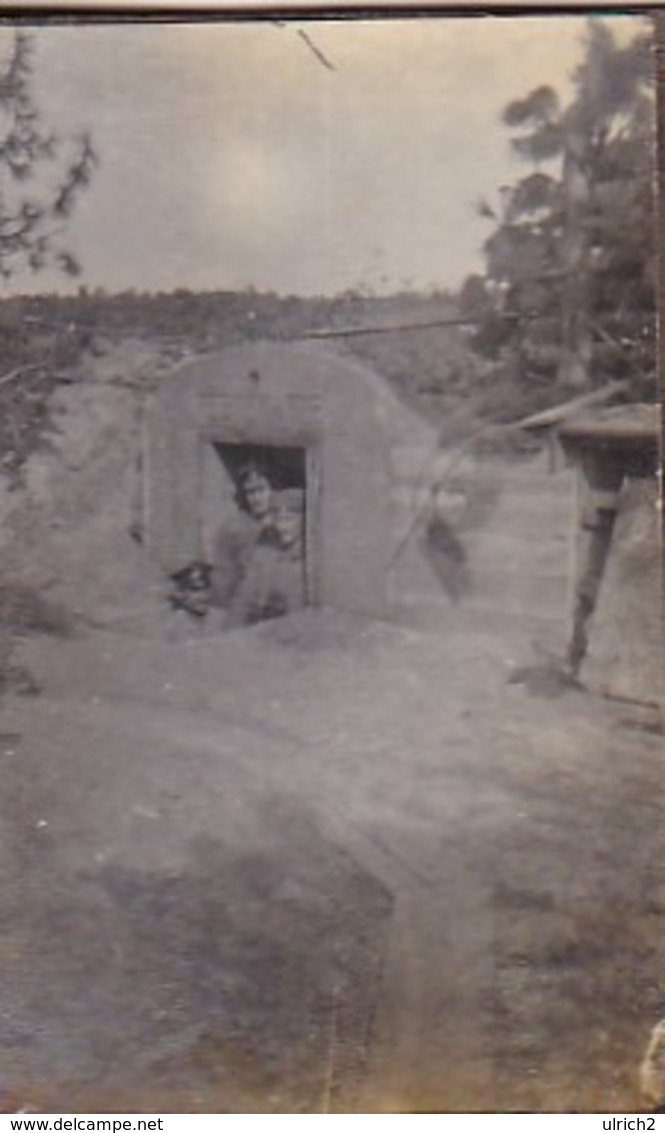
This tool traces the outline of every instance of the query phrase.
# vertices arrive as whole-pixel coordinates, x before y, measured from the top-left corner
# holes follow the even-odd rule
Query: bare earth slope
[[[96,633],[69,642],[32,644],[28,657],[43,687],[42,696],[8,701],[1,717],[6,857],[2,869],[9,914],[3,920],[2,1063],[7,1096],[41,1109],[237,1112],[379,1111],[626,1111],[636,1106],[635,1070],[647,1030],[657,1013],[662,904],[658,869],[662,742],[649,715],[573,693],[539,700],[507,681],[506,642],[475,632],[429,633],[310,612],[252,631],[176,644],[137,642],[118,634]]]

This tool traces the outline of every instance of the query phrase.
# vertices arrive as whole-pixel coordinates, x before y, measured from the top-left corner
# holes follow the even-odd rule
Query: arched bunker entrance
[[[278,487],[299,487],[305,490],[307,603],[380,617],[387,613],[389,568],[394,539],[391,516],[390,429],[387,419],[395,411],[396,399],[376,374],[315,344],[253,343],[229,349],[184,365],[159,388],[147,413],[145,447],[145,531],[148,550],[155,561],[169,574],[195,558],[206,557],[214,531],[231,513],[234,503],[234,478],[240,464],[259,457]]]

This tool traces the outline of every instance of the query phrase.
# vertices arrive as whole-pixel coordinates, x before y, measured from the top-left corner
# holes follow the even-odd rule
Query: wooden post
[[[577,677],[588,649],[589,631],[610,549],[620,491],[624,476],[622,464],[603,451],[585,450],[579,456],[579,483],[576,571],[572,628],[566,654],[566,664],[571,675]]]

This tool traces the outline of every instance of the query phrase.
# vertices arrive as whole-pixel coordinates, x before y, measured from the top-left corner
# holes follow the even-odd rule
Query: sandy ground
[[[3,1090],[7,1109],[186,1112],[625,1111],[637,1107],[636,1071],[648,1030],[659,1013],[664,896],[661,882],[662,738],[655,713],[570,690],[557,697],[535,696],[508,679],[515,657],[511,641],[454,623],[422,630],[312,612],[248,631],[166,644],[98,630],[68,641],[34,640],[24,652],[42,687],[39,695],[6,700],[0,713],[5,912],[0,931]]]

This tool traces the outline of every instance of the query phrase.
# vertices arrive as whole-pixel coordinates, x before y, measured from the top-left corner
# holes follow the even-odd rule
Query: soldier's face
[[[302,537],[302,518],[299,512],[285,509],[276,509],[273,519],[274,526],[279,538],[280,543],[285,547],[290,547],[295,545]]]
[[[244,494],[248,510],[255,519],[262,519],[266,517],[270,509],[272,492],[269,484],[265,477],[259,474],[254,474],[247,478],[244,485]]]

